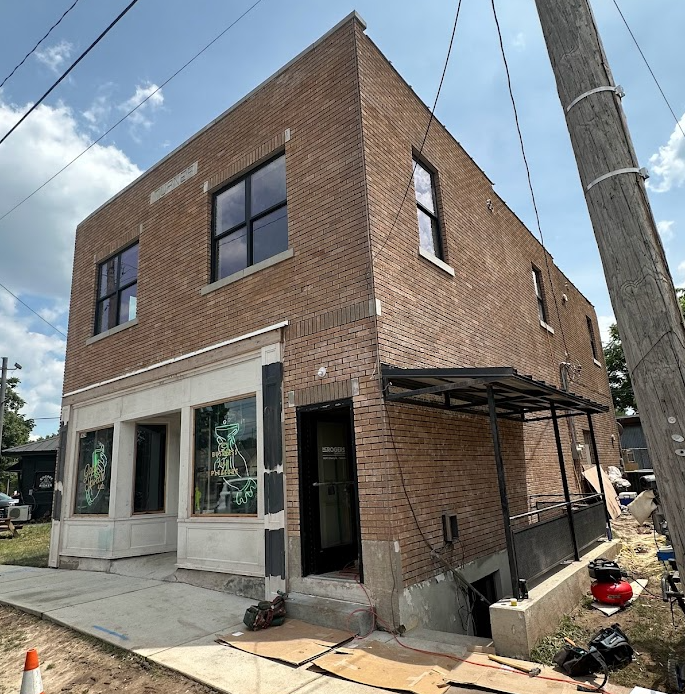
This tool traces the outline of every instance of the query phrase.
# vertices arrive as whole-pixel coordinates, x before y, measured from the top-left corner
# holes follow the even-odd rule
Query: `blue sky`
[[[367,22],[369,35],[423,100],[432,105],[443,64],[457,1],[414,2],[380,0],[326,0],[264,0],[240,23],[79,162],[0,223],[0,281],[66,333],[73,238],[76,224],[97,206],[244,95],[355,8]],[[253,0],[230,2],[215,0],[141,0],[39,108],[0,148],[0,216],[71,159],[252,4]],[[604,328],[611,322],[612,310],[533,0],[498,0],[499,13],[546,242],[558,265],[593,303]],[[496,191],[532,230],[535,226],[489,1],[464,0],[454,47],[436,115],[495,183]],[[624,105],[640,164],[651,169],[650,197],[676,284],[685,285],[685,143],[617,13],[612,0],[593,0],[592,4],[616,81],[626,89]],[[128,3],[123,0],[82,0],[0,91],[0,135],[4,132]],[[0,354],[24,364],[22,390],[31,417],[58,416],[65,340],[0,289]],[[683,0],[618,0],[678,117],[685,117],[685,82],[682,78],[681,44],[685,15]],[[28,0],[3,4],[0,81],[70,5],[72,0]],[[37,434],[55,431],[58,419],[38,421]]]

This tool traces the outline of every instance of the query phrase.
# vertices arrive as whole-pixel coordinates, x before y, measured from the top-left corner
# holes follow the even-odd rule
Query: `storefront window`
[[[109,510],[110,484],[112,456],[113,428],[80,433],[79,438],[78,475],[74,514],[107,514]]]
[[[258,506],[257,481],[257,446],[256,397],[251,397],[195,409],[195,433],[193,511],[196,515],[218,514],[223,515],[256,515]]]

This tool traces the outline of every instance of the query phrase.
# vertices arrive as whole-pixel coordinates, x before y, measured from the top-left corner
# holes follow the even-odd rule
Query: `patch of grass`
[[[593,635],[587,629],[574,622],[571,616],[565,615],[562,619],[558,628],[555,633],[539,640],[531,653],[531,660],[542,664],[554,666],[553,658],[556,654],[565,644],[564,638],[569,638],[582,647]]]
[[[47,567],[48,558],[51,523],[34,523],[25,525],[18,533],[16,537],[12,537],[9,532],[0,532],[0,564],[8,564],[38,567]]]

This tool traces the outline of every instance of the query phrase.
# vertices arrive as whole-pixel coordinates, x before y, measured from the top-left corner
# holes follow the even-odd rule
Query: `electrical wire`
[[[79,0],[75,0],[71,5],[51,27],[48,31],[36,44],[0,83],[0,90],[4,85],[24,63],[38,48],[41,44],[62,21],[73,8],[75,7]]]
[[[502,671],[502,666],[479,662],[468,658],[463,658],[450,653],[440,652],[417,648],[403,643],[398,637],[396,629],[379,617],[375,609],[369,592],[361,582],[357,581],[358,585],[362,588],[369,603],[368,607],[359,608],[351,612],[348,616],[348,628],[353,614],[366,613],[372,615],[372,628],[365,634],[355,636],[355,640],[363,640],[369,637],[375,630],[377,624],[381,625],[387,632],[391,634],[394,640],[400,647],[417,653],[444,658],[460,663],[465,663],[484,668]],[[536,675],[536,679],[578,685],[577,680],[541,675]],[[580,690],[590,692],[604,692],[603,688],[607,680],[606,676],[600,687],[579,687]],[[530,677],[527,672],[512,669],[505,670],[508,674]]]
[[[0,288],[4,289],[8,293],[13,297],[26,308],[34,314],[41,320],[62,336],[66,339],[67,335],[49,321],[42,316],[29,305],[21,299],[4,285],[5,284],[0,283]]]
[[[461,8],[462,0],[458,0],[458,2],[450,40],[439,84],[424,136],[420,146],[418,155],[420,156],[425,145],[434,116],[436,108],[443,84],[451,53]],[[385,237],[378,250],[372,255],[372,259],[376,259],[383,250],[394,230],[412,184],[417,163],[415,161],[412,169],[412,173],[407,183],[401,203],[390,229]]]
[[[646,57],[639,44],[620,7],[618,4],[617,0],[612,0],[622,20],[643,60],[658,89],[675,121],[676,125],[685,138],[685,131],[682,126],[662,88]]]
[[[129,4],[70,66],[53,84],[23,115],[19,120],[7,133],[0,138],[0,146],[19,126],[71,72],[107,34],[128,12],[139,0],[132,0]]]
[[[528,162],[515,99],[512,86],[511,77],[496,9],[495,0],[491,0],[493,15],[498,35],[499,43],[507,80],[508,90],[513,110],[515,123],[524,164],[536,222],[541,244],[543,248],[546,268],[560,330],[565,353],[568,360],[569,354],[563,324],[561,320],[558,302],[554,283],[552,279],[548,255],[545,245],[543,233],[529,166]]]
[[[168,78],[163,82],[152,92],[97,138],[75,157],[32,192],[16,204],[6,212],[0,216],[0,222],[8,216],[31,198],[56,178],[108,135],[143,105],[153,96],[184,70],[242,19],[264,0],[257,0],[235,20]]]

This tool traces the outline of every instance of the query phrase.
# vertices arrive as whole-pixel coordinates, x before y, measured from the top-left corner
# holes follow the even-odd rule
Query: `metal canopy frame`
[[[571,498],[568,486],[558,419],[582,415],[587,417],[592,448],[600,486],[600,496],[604,506],[607,534],[611,538],[610,518],[607,510],[598,452],[592,419],[593,414],[608,412],[609,407],[558,388],[547,383],[519,373],[512,367],[406,369],[382,365],[381,372],[385,401],[443,409],[459,413],[489,417],[492,437],[513,594],[519,600],[526,592],[519,579],[512,526],[512,521],[517,519],[510,514],[498,419],[508,419],[524,423],[537,421],[552,420],[561,475],[566,510],[573,547],[574,560],[580,559]],[[547,416],[529,416],[549,411]]]

